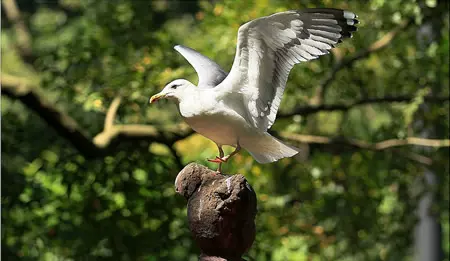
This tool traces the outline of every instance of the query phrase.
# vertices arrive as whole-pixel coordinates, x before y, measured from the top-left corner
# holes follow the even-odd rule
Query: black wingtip
[[[352,26],[348,26],[346,27],[347,31],[352,32],[357,31],[358,28],[356,26],[350,25]]]

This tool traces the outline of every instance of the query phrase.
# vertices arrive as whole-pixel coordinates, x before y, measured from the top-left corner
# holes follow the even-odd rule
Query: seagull
[[[315,8],[311,9],[286,11],[255,19],[244,24],[238,29],[237,46],[234,62],[229,73],[225,71],[215,62],[191,48],[180,45],[174,47],[193,67],[199,76],[198,86],[184,79],[177,79],[167,84],[161,91],[150,98],[149,103],[165,98],[173,99],[177,102],[180,114],[184,120],[194,131],[211,140],[217,144],[219,155],[207,161],[218,163],[218,172],[221,172],[222,163],[226,162],[243,148],[248,151],[257,162],[262,164],[274,162],[282,158],[291,157],[298,153],[299,149],[286,144],[269,134],[268,130],[274,123],[290,71],[295,64],[315,59],[325,54],[344,39],[352,37],[352,32],[356,31],[357,17],[353,12],[330,8]],[[235,150],[229,155],[224,155],[223,145],[233,146]]]

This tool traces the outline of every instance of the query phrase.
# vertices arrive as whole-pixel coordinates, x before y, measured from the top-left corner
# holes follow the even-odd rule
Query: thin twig
[[[120,98],[115,98],[108,111],[105,122],[105,129],[92,139],[84,131],[73,118],[57,108],[46,100],[44,96],[39,94],[36,88],[28,87],[27,82],[19,77],[1,74],[2,88],[2,94],[21,100],[24,104],[37,113],[51,126],[57,130],[61,135],[67,139],[83,154],[89,157],[97,157],[101,156],[115,148],[115,141],[138,140],[146,140],[150,142],[157,142],[165,144],[170,147],[177,141],[186,138],[194,132],[190,129],[178,127],[171,130],[161,131],[152,126],[135,124],[127,125],[115,125],[112,123],[120,102]],[[449,140],[434,140],[411,137],[403,140],[394,139],[371,144],[364,141],[360,141],[351,139],[341,139],[319,136],[304,135],[289,133],[282,133],[283,137],[289,139],[311,144],[346,145],[361,149],[382,150],[393,147],[399,146],[412,145],[436,147],[448,147],[450,143]],[[395,102],[410,101],[414,97],[383,97],[385,98],[370,99],[359,101],[350,105],[328,105],[305,107],[295,112],[295,114],[306,114],[321,111],[347,110],[357,105],[381,102]],[[425,97],[425,101],[448,101],[450,97]],[[283,115],[280,117],[286,117],[292,115]]]
[[[450,140],[448,139],[429,139],[413,137],[408,137],[405,139],[393,139],[387,140],[373,144],[373,147],[377,150],[382,150],[393,147],[408,145],[424,146],[429,147],[449,147],[450,145]]]
[[[16,0],[3,0],[2,2],[3,6],[6,16],[11,23],[14,27],[14,30],[16,34],[19,53],[24,59],[24,60],[28,60],[32,53],[32,39],[29,31],[23,19],[15,1]]]
[[[178,140],[183,139],[192,133],[192,130],[172,131],[160,131],[154,127],[149,125],[109,125],[92,139],[83,128],[69,115],[55,106],[46,99],[45,95],[41,95],[37,87],[33,87],[23,78],[2,74],[1,79],[2,88],[1,89],[2,94],[14,99],[20,100],[26,106],[35,112],[52,127],[63,137],[67,139],[80,153],[89,158],[101,157],[111,153],[117,148],[118,143],[112,141],[144,140],[150,142],[159,142],[171,146]],[[111,105],[107,121],[110,122],[114,117],[115,111],[119,104],[119,99],[115,99],[115,104]]]
[[[420,163],[424,165],[431,166],[433,164],[433,160],[430,158],[416,153],[410,152],[406,154],[406,157],[416,162]]]
[[[333,68],[322,81],[316,91],[313,105],[316,104],[322,104],[325,96],[326,91],[328,87],[335,78],[339,71],[345,68],[351,67],[352,64],[357,61],[367,57],[376,52],[380,51],[389,45],[398,34],[400,32],[404,30],[407,26],[411,25],[413,20],[405,21],[395,28],[370,45],[368,48],[356,53],[356,54],[347,58],[342,59],[333,66]]]
[[[330,111],[347,111],[357,106],[372,104],[390,103],[401,102],[410,102],[416,97],[412,96],[386,96],[388,97],[371,98],[363,99],[347,104],[325,104],[313,106],[307,106],[299,107],[288,113],[280,113],[276,118],[286,118],[291,117],[295,115],[301,115],[305,116],[311,114],[319,112]],[[428,96],[423,98],[425,102],[434,103],[439,103],[446,102],[450,101],[450,96],[440,97]]]
[[[378,151],[396,147],[410,145],[441,148],[439,147],[450,147],[450,139],[428,139],[413,137],[408,137],[404,139],[391,139],[375,143],[372,143],[360,140],[353,139],[342,137],[334,138],[322,136],[305,135],[301,134],[296,134],[287,132],[283,132],[279,135],[285,139],[286,139],[303,143],[314,144],[321,144],[347,146],[356,148],[361,149],[374,150]]]
[[[121,96],[116,96],[113,100],[108,110],[105,118],[104,129],[105,131],[110,129],[113,125],[117,112],[118,109],[121,102]]]

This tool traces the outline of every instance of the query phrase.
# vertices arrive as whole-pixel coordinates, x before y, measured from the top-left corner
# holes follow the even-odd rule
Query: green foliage
[[[171,80],[182,77],[197,83],[195,71],[172,47],[177,44],[187,45],[207,55],[228,70],[233,62],[238,27],[246,21],[278,11],[324,6],[349,9],[359,14],[360,28],[351,40],[344,42],[334,54],[296,66],[290,75],[280,112],[289,112],[301,104],[305,105],[310,102],[322,80],[338,61],[368,48],[371,44],[403,22],[412,19],[413,23],[399,33],[388,47],[339,71],[323,97],[326,104],[351,103],[365,98],[403,95],[415,97],[409,104],[386,103],[355,107],[346,112],[326,112],[280,120],[274,126],[274,130],[316,135],[342,136],[374,142],[395,138],[419,137],[426,131],[433,138],[449,139],[448,103],[426,103],[426,95],[449,96],[449,22],[447,9],[437,5],[438,1],[331,1],[209,1],[157,1],[61,0],[57,1],[17,1],[33,38],[32,46],[35,59],[31,65],[23,61],[14,47],[18,44],[11,23],[2,23],[2,72],[38,83],[49,99],[72,116],[92,137],[102,130],[106,112],[114,96],[124,96],[115,123],[126,124],[150,124],[161,130],[177,126],[181,121],[175,105],[164,101],[154,106],[146,106],[148,97]],[[17,101],[2,97],[2,257],[9,260],[196,260],[198,251],[189,234],[184,199],[175,194],[173,183],[180,167],[167,145],[142,143],[122,144],[118,153],[94,160],[85,158],[34,113]],[[432,160],[431,169],[440,179],[435,193],[444,235],[442,244],[449,261],[449,185],[448,149],[421,149],[409,146],[380,151],[352,150],[311,145],[305,151],[307,159],[284,159],[274,164],[259,165],[244,151],[223,167],[227,173],[243,173],[258,193],[257,239],[247,256],[254,260],[412,260],[413,250],[412,233],[416,220],[415,211],[420,194],[415,192],[425,166],[411,159],[419,154]],[[214,145],[197,134],[174,144],[183,164],[194,161],[216,167],[204,160],[218,153]],[[419,33],[430,24],[434,30],[432,35]]]

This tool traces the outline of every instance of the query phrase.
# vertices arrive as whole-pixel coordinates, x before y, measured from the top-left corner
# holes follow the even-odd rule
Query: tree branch
[[[335,64],[333,68],[322,81],[319,86],[316,90],[316,92],[313,104],[322,104],[324,99],[325,94],[328,87],[335,78],[338,72],[346,67],[350,67],[357,61],[370,56],[373,53],[380,51],[389,45],[396,36],[408,26],[412,24],[413,20],[412,19],[402,23],[398,26],[370,45],[368,48],[356,53],[356,54],[347,58],[342,59],[337,63]]]
[[[68,140],[82,154],[89,158],[101,157],[113,152],[121,142],[136,140],[141,140],[161,143],[170,147],[177,141],[185,138],[193,133],[193,131],[179,128],[175,130],[169,130],[161,131],[154,127],[149,125],[130,124],[128,125],[114,125],[113,122],[119,106],[121,98],[116,96],[107,112],[104,130],[92,138],[84,131],[72,117],[55,107],[41,95],[38,93],[37,88],[30,87],[30,84],[21,78],[1,74],[2,88],[2,94],[21,101],[26,106],[37,113],[41,117],[62,136]],[[305,135],[283,132],[280,136],[286,139],[309,144],[344,145],[358,149],[382,150],[394,147],[409,145],[436,147],[450,147],[450,140],[434,140],[411,137],[403,140],[393,139],[380,142],[374,144],[363,141],[352,139]],[[305,107],[293,113],[303,115],[320,111],[347,110],[357,105],[380,102],[395,102],[410,101],[414,97],[386,97],[382,99],[372,99],[364,100],[348,105],[336,105]],[[448,101],[450,97],[426,97],[425,100],[436,102]],[[287,117],[291,115],[283,115],[280,117]]]
[[[307,115],[325,111],[347,111],[357,106],[372,104],[388,103],[401,102],[410,102],[416,97],[412,96],[386,96],[388,97],[373,98],[369,98],[360,100],[352,103],[346,104],[333,104],[327,105],[325,104],[313,106],[305,106],[299,107],[288,113],[280,113],[276,118],[286,118],[291,117],[295,115]],[[450,101],[450,96],[440,97],[428,96],[424,97],[424,101],[431,103],[438,103]]]
[[[24,59],[25,62],[31,62],[33,60],[32,55],[32,39],[29,31],[23,19],[15,1],[16,0],[3,0],[2,2],[5,13],[8,19],[11,23],[13,25],[14,29],[17,39],[17,45],[20,56]]]
[[[151,142],[159,142],[172,147],[173,143],[190,135],[193,131],[167,131],[161,132],[152,126],[146,125],[113,125],[114,117],[117,111],[121,98],[115,98],[108,111],[105,123],[105,129],[92,139],[78,123],[69,115],[55,107],[50,102],[46,100],[44,95],[39,94],[37,89],[21,78],[2,74],[1,76],[2,86],[2,94],[14,99],[18,99],[26,106],[35,112],[40,116],[63,137],[69,141],[79,152],[88,158],[102,157],[113,152],[120,142],[135,140],[143,140]]]
[[[110,106],[108,110],[105,118],[104,129],[107,130],[111,129],[112,126],[116,117],[117,111],[121,102],[121,98],[122,97],[119,96],[115,97]]]
[[[1,78],[2,84],[2,90],[1,88],[2,95],[6,95],[12,98],[20,100],[26,106],[37,113],[62,136],[71,142],[77,150],[89,157],[93,156],[100,153],[99,148],[92,143],[85,132],[79,126],[76,121],[56,108],[33,88],[28,87],[27,83],[20,78],[18,78],[11,76],[6,76],[2,74]]]
[[[315,144],[321,144],[342,146],[351,147],[357,149],[362,149],[378,151],[392,148],[402,146],[411,145],[420,146],[441,148],[442,147],[450,147],[450,139],[427,139],[414,137],[410,137],[403,139],[391,139],[375,143],[371,143],[364,141],[360,140],[341,137],[331,138],[331,137],[296,134],[287,132],[283,132],[279,134],[282,138],[302,143]]]

